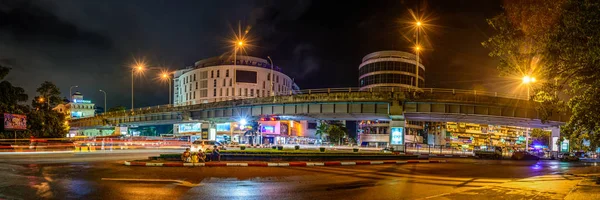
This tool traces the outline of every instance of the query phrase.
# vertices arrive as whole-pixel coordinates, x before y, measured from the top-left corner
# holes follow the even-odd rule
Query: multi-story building
[[[375,88],[392,88],[400,90],[403,89],[417,89],[416,81],[419,80],[419,87],[423,87],[424,83],[425,67],[420,63],[418,64],[419,68],[418,79],[417,78],[417,67],[416,56],[411,53],[399,51],[378,51],[369,54],[362,58],[362,62],[359,66],[359,84],[360,90],[367,90]],[[383,120],[381,121],[363,121],[359,122],[359,133],[358,137],[361,145],[375,146],[379,147],[388,145],[390,140],[391,127],[388,121]],[[406,142],[419,143],[423,142],[422,136],[418,136],[417,132],[424,130],[422,125],[411,124],[411,122],[405,122],[404,131]]]
[[[223,101],[237,99],[248,98],[267,97],[272,95],[287,95],[298,89],[291,78],[282,72],[280,68],[275,66],[272,67],[265,59],[248,56],[237,56],[236,65],[230,55],[214,57],[198,61],[194,65],[185,69],[179,70],[174,73],[174,105],[188,105]]]
[[[238,99],[268,97],[275,95],[288,95],[293,94],[300,89],[290,77],[283,73],[279,67],[270,65],[265,59],[248,56],[236,56],[235,64],[232,55],[226,55],[199,60],[192,66],[176,71],[173,78],[174,100],[174,106],[190,105],[223,101]],[[174,124],[174,134],[201,135],[203,139],[208,139],[220,141],[248,142],[245,134],[246,128],[237,122],[214,124],[199,123]],[[264,141],[262,136],[254,143],[278,143],[289,142],[284,138],[303,138],[306,127],[306,121],[299,122],[289,121],[280,121],[264,122],[270,125],[263,126],[269,128],[274,127],[278,129],[264,129]],[[289,124],[292,128],[280,128],[280,124]],[[288,129],[292,130],[292,134],[286,134]],[[303,129],[296,133],[296,129]]]
[[[359,67],[359,86],[362,90],[366,90],[370,88],[384,87],[405,88],[416,88],[416,56],[410,53],[399,51],[377,51],[369,54],[362,58],[362,62]],[[420,62],[419,65],[419,87],[423,86],[425,80],[424,76],[425,68]]]
[[[60,104],[53,108],[53,110],[63,113],[69,119],[77,119],[82,118],[91,117],[95,116],[95,104],[88,100],[83,100],[83,95],[79,92],[74,92],[71,97],[72,101],[64,104]]]

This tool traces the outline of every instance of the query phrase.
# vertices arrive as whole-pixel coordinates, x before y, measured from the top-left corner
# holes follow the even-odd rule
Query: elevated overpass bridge
[[[357,88],[327,88],[302,90],[294,94],[280,96],[253,98],[192,105],[163,105],[118,112],[109,112],[88,118],[72,120],[70,124],[73,129],[105,128],[117,126],[130,126],[169,124],[201,121],[218,122],[227,122],[236,121],[242,118],[255,118],[276,115],[283,119],[360,120],[399,120],[445,122],[466,122],[488,124],[530,127],[555,127],[563,124],[571,117],[566,113],[556,113],[543,124],[536,109],[536,102],[530,101],[524,96],[520,96],[470,90],[427,88],[416,90],[401,90],[397,88],[378,88],[362,91]]]

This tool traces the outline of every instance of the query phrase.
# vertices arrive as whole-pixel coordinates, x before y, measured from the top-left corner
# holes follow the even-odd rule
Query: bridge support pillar
[[[388,146],[395,146],[404,145],[405,133],[405,120],[400,120],[392,119],[390,122],[389,128],[388,132],[390,136],[388,144]],[[399,147],[395,147],[393,148],[397,148]]]
[[[561,136],[560,131],[560,127],[550,127],[549,129],[551,132],[549,148],[553,151],[559,152],[560,151],[560,147],[557,143]]]

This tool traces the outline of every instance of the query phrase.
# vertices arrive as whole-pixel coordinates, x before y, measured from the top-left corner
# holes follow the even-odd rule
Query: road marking
[[[179,180],[173,179],[142,179],[124,178],[103,178],[100,180],[107,181],[121,181],[140,182],[173,182],[180,186],[193,187],[199,186],[202,184],[194,184],[190,182],[186,181]]]

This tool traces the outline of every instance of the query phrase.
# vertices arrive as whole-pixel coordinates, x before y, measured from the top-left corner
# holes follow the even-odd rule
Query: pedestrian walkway
[[[402,160],[400,161],[340,161],[318,162],[217,162],[195,163],[171,162],[130,161],[125,161],[123,165],[130,166],[167,167],[300,167],[323,166],[343,166],[366,165],[396,164],[421,163],[445,163],[447,160]]]
[[[585,186],[581,183],[589,182],[590,178],[582,176],[565,174],[551,174],[526,178],[474,189],[467,190],[463,190],[427,197],[422,199],[545,199],[600,199],[600,186]]]

